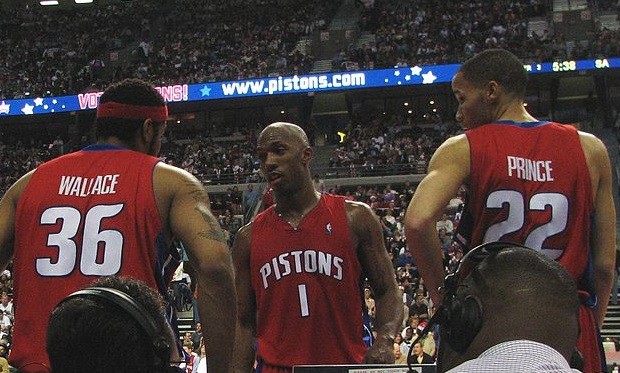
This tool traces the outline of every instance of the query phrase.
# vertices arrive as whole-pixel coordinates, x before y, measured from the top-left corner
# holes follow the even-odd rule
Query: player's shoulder
[[[608,158],[608,153],[607,148],[602,140],[593,134],[586,132],[582,131],[578,131],[579,139],[583,150],[585,154],[587,159],[595,159]]]
[[[170,165],[164,162],[158,162],[155,166],[153,175],[155,183],[170,184],[176,184],[178,188],[178,186],[191,186],[200,185],[202,188],[202,185],[198,179],[193,175],[189,172],[176,166]]]
[[[596,136],[594,134],[579,130],[577,132],[579,136],[580,140],[584,146],[586,146],[594,148],[604,148],[605,146],[601,139],[600,139]]]
[[[30,171],[24,175],[13,184],[7,191],[4,197],[12,201],[15,205],[17,202],[25,190],[34,174],[38,170],[36,169]]]
[[[344,203],[348,219],[352,223],[356,226],[359,225],[363,225],[369,223],[376,217],[376,215],[369,205],[363,202],[345,199]]]
[[[241,253],[245,253],[249,252],[250,248],[252,233],[253,221],[250,221],[239,229],[235,235],[235,238],[232,246],[233,248],[233,257],[237,256]]]
[[[467,150],[468,152],[469,146],[469,140],[467,134],[463,133],[464,134],[460,134],[453,136],[449,137],[438,147],[437,151],[441,152],[452,151]]]

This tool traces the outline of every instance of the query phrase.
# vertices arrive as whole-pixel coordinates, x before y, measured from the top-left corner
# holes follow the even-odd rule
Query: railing
[[[410,163],[375,165],[359,165],[343,167],[312,168],[312,174],[318,174],[321,179],[329,179],[367,177],[387,176],[398,175],[410,175],[408,174],[420,175],[426,172],[427,162],[418,162],[416,163]],[[252,183],[261,183],[265,181],[262,177],[256,175],[249,172],[235,174],[233,173],[221,173],[218,175],[212,175],[196,173],[196,177],[205,185],[229,185]]]

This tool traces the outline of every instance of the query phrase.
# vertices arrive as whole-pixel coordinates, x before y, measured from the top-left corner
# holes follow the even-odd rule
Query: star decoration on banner
[[[432,84],[437,78],[437,76],[434,76],[431,70],[427,72],[428,73],[422,74],[423,80],[422,84]]]
[[[6,104],[5,101],[2,101],[1,105],[0,103],[0,114],[9,114],[10,108],[10,104]]]
[[[26,115],[32,115],[33,113],[34,106],[30,105],[29,105],[26,103],[24,107],[20,110]]]
[[[210,96],[210,94],[211,88],[210,88],[206,85],[204,85],[202,89],[200,89],[203,98],[205,96]]]
[[[35,105],[35,106],[39,106],[43,105],[43,98],[37,98],[33,100]]]
[[[422,70],[423,69],[418,66],[415,66],[409,69],[411,69],[411,74],[413,75],[420,76]]]

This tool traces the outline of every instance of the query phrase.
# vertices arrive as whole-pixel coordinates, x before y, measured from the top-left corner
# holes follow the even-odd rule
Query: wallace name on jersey
[[[265,290],[269,287],[269,281],[277,281],[292,274],[307,273],[315,273],[331,277],[337,280],[342,280],[343,276],[343,259],[333,254],[311,249],[297,250],[283,253],[267,262],[259,269]]]
[[[507,168],[508,176],[530,181],[544,182],[549,181],[554,181],[552,173],[552,162],[549,160],[535,160],[513,156],[507,156]]]
[[[60,195],[84,197],[91,195],[98,195],[115,194],[116,192],[115,188],[118,183],[119,174],[115,174],[111,175],[99,175],[95,177],[66,176],[62,175],[59,185],[58,194]]]

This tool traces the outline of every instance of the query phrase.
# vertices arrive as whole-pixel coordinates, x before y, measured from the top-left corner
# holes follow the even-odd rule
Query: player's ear
[[[502,88],[497,82],[492,80],[488,82],[485,86],[485,92],[484,90],[485,98],[489,101],[495,101],[499,96],[500,92]]]
[[[313,154],[313,150],[312,147],[308,146],[304,148],[302,152],[302,163],[304,164],[308,164],[312,158]]]

